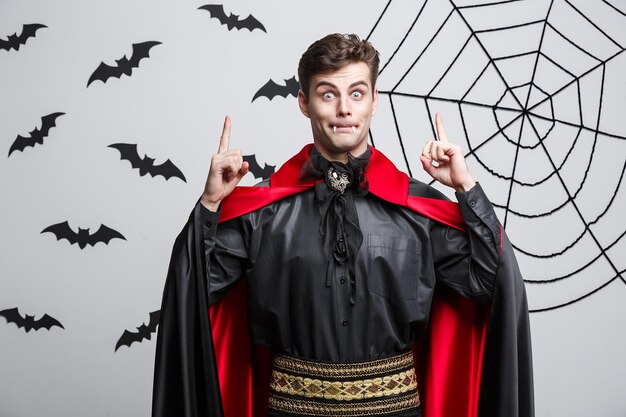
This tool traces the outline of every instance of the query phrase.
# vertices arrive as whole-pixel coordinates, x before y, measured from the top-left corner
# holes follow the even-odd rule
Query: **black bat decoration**
[[[31,134],[27,137],[20,136],[19,134],[11,146],[8,155],[9,156],[16,150],[22,151],[27,147],[33,147],[37,144],[43,144],[44,138],[47,137],[51,128],[56,126],[56,119],[60,116],[66,113],[58,112],[41,117],[42,125],[41,129],[36,128],[29,133]]]
[[[163,176],[166,180],[173,177],[177,177],[186,182],[186,180],[179,168],[168,159],[163,163],[159,165],[154,165],[154,158],[149,158],[146,154],[142,159],[137,152],[137,145],[135,144],[115,143],[108,146],[108,147],[117,149],[120,153],[122,160],[128,160],[133,168],[139,169],[140,177],[149,174],[153,177],[159,175]]]
[[[229,31],[236,27],[237,31],[245,28],[252,32],[255,29],[259,29],[266,33],[267,32],[264,26],[254,17],[250,14],[246,19],[239,19],[239,15],[235,15],[231,13],[227,16],[222,5],[205,5],[198,8],[199,9],[207,10],[210,14],[212,18],[218,19],[222,25],[226,25]]]
[[[17,36],[17,33],[8,36],[7,40],[0,39],[0,49],[3,50],[9,51],[12,49],[19,50],[21,45],[25,45],[28,39],[32,37],[36,37],[36,30],[43,28],[47,28],[47,26],[42,24],[25,24],[23,26],[21,34]]]
[[[87,88],[94,80],[100,80],[105,84],[109,78],[121,78],[122,75],[131,76],[133,68],[137,68],[141,60],[149,57],[149,53],[152,47],[161,44],[161,42],[155,41],[148,41],[132,45],[132,54],[130,58],[127,58],[125,54],[121,59],[116,60],[117,66],[110,66],[102,62],[92,74],[88,81]]]
[[[158,311],[151,312],[149,322],[147,325],[143,324],[137,328],[137,332],[133,332],[126,330],[123,333],[116,345],[115,350],[116,351],[122,346],[126,346],[130,347],[132,343],[136,342],[140,342],[140,343],[144,340],[151,340],[151,334],[155,332],[159,323],[160,315],[160,310],[156,310]]]
[[[0,316],[4,316],[8,323],[15,323],[18,328],[23,328],[27,334],[32,328],[36,331],[43,328],[50,330],[51,327],[56,326],[60,327],[64,329],[63,325],[57,320],[45,313],[39,320],[35,320],[33,316],[27,314],[23,317],[19,312],[17,306],[16,308],[8,309],[0,311]]]
[[[252,100],[252,102],[261,97],[266,97],[270,100],[277,96],[281,96],[286,98],[289,94],[290,95],[297,97],[300,86],[298,81],[296,80],[295,76],[289,79],[284,79],[286,85],[282,86],[276,83],[271,79],[262,87],[256,92]]]
[[[41,233],[50,232],[56,236],[57,240],[66,239],[72,244],[79,244],[80,249],[84,249],[88,244],[92,246],[100,242],[108,244],[110,240],[117,238],[126,240],[122,234],[102,224],[98,230],[93,234],[89,234],[89,228],[85,229],[79,228],[78,233],[74,232],[70,227],[67,221],[52,225],[43,230]]]
[[[256,159],[256,155],[244,155],[243,160],[249,162],[249,169],[256,179],[257,178],[267,179],[275,172],[275,165],[271,166],[266,163],[262,169]]]

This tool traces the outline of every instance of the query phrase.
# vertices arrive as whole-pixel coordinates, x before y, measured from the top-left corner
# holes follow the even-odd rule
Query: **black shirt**
[[[320,361],[349,362],[373,359],[410,350],[416,330],[426,326],[436,280],[442,282],[460,293],[487,302],[491,296],[500,246],[500,226],[492,206],[479,185],[457,196],[468,233],[449,227],[399,206],[388,203],[371,194],[349,190],[348,198],[354,206],[362,241],[351,263],[332,261],[334,267],[329,267],[330,254],[320,227],[324,214],[320,208],[319,187],[327,187],[322,181],[313,189],[278,201],[246,215],[218,224],[219,214],[203,208],[205,249],[207,262],[209,302],[214,304],[237,280],[248,279],[248,312],[252,343],[269,347],[278,352]],[[412,179],[408,194],[444,198],[436,190]]]

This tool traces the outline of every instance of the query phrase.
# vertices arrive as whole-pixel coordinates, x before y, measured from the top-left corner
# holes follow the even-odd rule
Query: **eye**
[[[329,100],[334,98],[334,94],[331,92],[325,92],[322,96],[324,100]]]
[[[363,93],[359,91],[354,91],[353,93],[352,91],[351,97],[354,99],[361,99],[363,97]]]

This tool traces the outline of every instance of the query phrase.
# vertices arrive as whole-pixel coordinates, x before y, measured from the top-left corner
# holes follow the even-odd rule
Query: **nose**
[[[349,98],[345,96],[343,96],[338,100],[337,101],[337,116],[342,117],[351,116],[351,111],[350,107]]]

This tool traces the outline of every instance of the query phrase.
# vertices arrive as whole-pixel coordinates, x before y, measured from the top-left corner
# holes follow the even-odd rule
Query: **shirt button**
[[[476,202],[475,201],[471,201],[469,204],[472,208],[476,206]]]
[[[343,284],[344,284],[346,280],[344,276],[343,275],[340,279],[340,283]]]
[[[342,323],[343,326],[348,326],[349,322],[348,320],[343,320]]]

